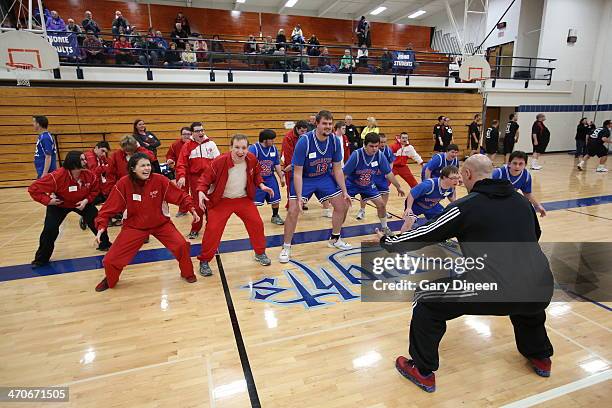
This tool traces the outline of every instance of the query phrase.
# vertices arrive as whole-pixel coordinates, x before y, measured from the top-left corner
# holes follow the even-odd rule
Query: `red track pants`
[[[264,233],[264,226],[260,215],[252,200],[247,197],[233,199],[223,198],[213,207],[208,209],[207,214],[207,222],[202,241],[202,251],[198,259],[201,261],[208,262],[212,260],[216,253],[228,220],[232,214],[236,214],[243,222],[247,230],[252,247],[256,254],[264,254],[266,247],[266,239]]]
[[[203,223],[203,219],[204,211],[200,208],[198,196],[196,189],[197,184],[200,176],[191,174],[188,176],[188,180],[186,180],[186,185],[188,185],[190,190],[190,194],[192,198],[194,207],[196,212],[201,219],[196,223],[192,223],[191,232],[198,232],[202,229]]]
[[[408,166],[404,166],[396,167],[394,166],[392,169],[393,174],[400,177],[406,181],[409,185],[411,188],[415,187],[418,183]]]
[[[190,245],[176,228],[172,222],[168,222],[158,227],[147,230],[141,230],[129,227],[123,227],[111,246],[111,248],[104,258],[103,263],[108,284],[111,289],[115,286],[124,267],[130,263],[147,238],[151,235],[160,241],[175,257],[178,260],[181,276],[185,278],[194,275],[193,266],[190,256]]]

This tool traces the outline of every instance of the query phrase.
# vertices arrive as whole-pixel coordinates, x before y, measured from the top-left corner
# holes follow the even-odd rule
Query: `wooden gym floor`
[[[253,262],[251,251],[243,251],[245,231],[238,218],[231,218],[220,257],[223,273],[213,261],[214,276],[190,285],[180,280],[177,265],[154,239],[143,247],[138,264],[127,267],[116,289],[97,294],[93,289],[104,273],[99,267],[100,255],[94,250],[91,233],[79,231],[76,214],[68,216],[56,245],[53,268],[34,278],[27,266],[35,252],[44,216],[44,207],[31,201],[25,189],[6,189],[0,196],[0,386],[69,386],[70,403],[42,404],[46,406],[103,407],[248,407],[259,403],[264,407],[373,407],[542,406],[558,407],[603,406],[612,396],[610,333],[612,329],[611,303],[578,301],[559,291],[548,310],[547,326],[555,351],[552,376],[546,380],[534,374],[516,350],[510,320],[503,317],[469,316],[450,321],[440,349],[441,361],[435,394],[424,393],[398,374],[393,366],[396,355],[406,354],[411,305],[407,303],[360,303],[360,290],[340,272],[360,263],[358,249],[336,254],[322,242],[330,223],[322,217],[319,205],[313,200],[298,227],[303,244],[293,246],[293,262],[283,267],[277,262],[278,246],[267,250],[274,263],[266,269]],[[541,222],[544,242],[612,241],[612,176],[594,172],[594,160],[585,173],[574,170],[574,159],[566,154],[544,155],[543,170],[533,173],[535,195],[552,210]],[[347,221],[351,237],[346,240],[357,246],[377,220],[373,209],[368,207],[365,221],[355,221],[356,204]],[[334,295],[316,296],[331,289],[315,289],[317,277],[328,286],[332,276],[343,290]],[[261,209],[268,237],[282,234],[282,227],[270,224],[270,208]],[[402,202],[393,191],[389,212],[401,214]],[[173,219],[181,231],[188,232],[188,218]],[[119,229],[112,228],[111,239]]]

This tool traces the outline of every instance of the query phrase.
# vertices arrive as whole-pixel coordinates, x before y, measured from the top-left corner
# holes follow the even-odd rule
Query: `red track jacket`
[[[95,174],[87,169],[83,169],[80,174],[78,179],[74,179],[70,171],[63,168],[60,168],[33,182],[28,189],[29,193],[34,200],[46,206],[51,199],[50,194],[53,193],[64,202],[57,207],[68,208],[75,208],[77,203],[86,198],[90,204],[100,193],[100,186],[99,181]]]
[[[168,150],[166,154],[166,160],[170,159],[174,161],[176,166],[180,154],[183,146],[187,143],[182,140],[182,138],[179,138],[179,139],[172,143]]]
[[[198,182],[197,187],[197,192],[204,191],[209,199],[207,206],[211,208],[221,201],[228,178],[228,170],[235,165],[229,152],[218,157],[211,162],[210,170],[203,173]],[[252,153],[248,153],[246,157],[247,177],[246,193],[251,202],[254,198],[257,187],[264,181],[261,175],[261,170],[257,158]],[[213,191],[209,192],[211,186]]]
[[[188,176],[193,175],[200,176],[213,160],[220,155],[220,153],[215,143],[211,140],[207,138],[201,144],[193,140],[183,145],[177,161],[176,170],[176,176],[177,180],[183,177],[188,178]]]
[[[109,163],[107,168],[106,175],[107,182],[103,186],[103,194],[107,197],[112,188],[120,179],[128,174],[127,166],[128,162],[127,155],[123,150],[120,149],[113,152],[109,159]],[[149,157],[151,161],[155,161],[156,159],[154,154],[146,148],[139,146],[136,151],[136,153],[144,153]]]
[[[123,212],[123,226],[144,230],[154,229],[170,221],[170,215],[168,203],[179,205],[185,203],[190,210],[194,208],[191,198],[162,175],[153,173],[145,182],[134,184],[129,176],[125,176],[115,184],[109,196],[100,211],[95,221],[97,229],[106,229],[110,218],[119,213]]]

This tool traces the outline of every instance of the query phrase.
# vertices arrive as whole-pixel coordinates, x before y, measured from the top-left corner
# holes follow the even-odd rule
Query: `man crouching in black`
[[[454,237],[458,239],[464,259],[484,257],[484,269],[467,271],[458,278],[444,278],[434,282],[459,280],[475,283],[477,287],[497,287],[496,291],[475,291],[462,288],[448,291],[417,291],[410,327],[410,341],[409,352],[411,359],[401,356],[396,359],[396,368],[405,377],[427,392],[435,391],[435,372],[439,366],[438,346],[446,330],[446,321],[465,315],[486,315],[509,316],[513,325],[518,351],[527,358],[537,374],[543,377],[550,376],[553,349],[545,328],[545,309],[551,301],[553,290],[553,278],[548,261],[538,243],[541,233],[536,213],[527,199],[515,191],[508,180],[491,180],[492,163],[486,156],[478,154],[467,159],[460,172],[469,194],[447,206],[443,213],[420,227],[395,236],[384,236],[377,230],[381,246],[389,252],[413,251]]]

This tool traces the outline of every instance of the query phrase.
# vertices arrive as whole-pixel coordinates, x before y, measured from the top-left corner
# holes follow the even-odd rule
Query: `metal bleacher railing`
[[[200,37],[180,38],[160,37],[149,34],[136,34],[124,35],[130,46],[116,47],[113,40],[119,36],[111,33],[101,33],[96,36],[90,34],[66,32],[48,32],[48,34],[74,35],[78,40],[78,46],[69,57],[60,55],[61,66],[75,66],[77,71],[86,66],[118,66],[139,68],[149,70],[153,68],[209,70],[213,81],[215,70],[226,70],[230,72],[244,70],[291,72],[316,72],[354,74],[383,74],[406,77],[406,84],[410,76],[423,76],[453,78],[459,83],[458,73],[462,58],[457,45],[451,39],[435,38],[434,44],[449,42],[442,49],[448,52],[417,50],[395,47],[367,49],[367,56],[358,58],[360,47],[348,44],[328,44],[312,45],[308,44],[267,42],[260,39],[253,41],[218,39]],[[555,59],[527,57],[499,57],[491,65],[491,79],[518,79],[526,81],[546,81],[549,85],[555,68],[551,66]],[[398,52],[412,54],[412,67],[394,68],[394,56]],[[185,43],[192,45],[192,55],[183,57],[183,48]],[[253,44],[255,51],[245,52],[246,44]],[[98,41],[86,40],[90,36],[100,40],[100,45],[90,45]],[[173,41],[179,45],[176,50],[171,48]],[[322,55],[325,47],[329,54]],[[202,46],[202,42],[206,42],[206,50]]]

